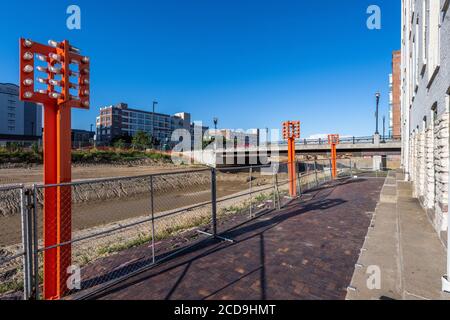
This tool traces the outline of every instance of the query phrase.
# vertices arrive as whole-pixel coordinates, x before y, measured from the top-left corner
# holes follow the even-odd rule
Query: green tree
[[[39,146],[38,143],[34,142],[36,143],[33,143],[31,147],[33,152],[36,154],[39,154],[40,152]]]
[[[132,143],[133,148],[140,150],[144,150],[144,149],[152,147],[152,137],[143,131],[139,131],[133,136]]]
[[[114,144],[114,148],[119,149],[124,149],[125,147],[125,141],[122,139],[117,140]]]

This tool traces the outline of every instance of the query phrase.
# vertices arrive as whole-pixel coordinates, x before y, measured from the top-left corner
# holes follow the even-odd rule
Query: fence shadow
[[[301,204],[297,201],[297,206],[293,208],[286,208],[276,213],[268,219],[260,220],[261,216],[253,220],[247,221],[224,232],[220,235],[230,238],[237,239],[234,243],[230,244],[211,239],[201,242],[189,249],[185,250],[168,261],[166,266],[162,265],[151,269],[144,270],[133,279],[129,279],[110,288],[106,288],[101,292],[89,298],[98,299],[125,289],[134,285],[175,269],[183,266],[183,270],[172,287],[168,288],[168,292],[163,299],[171,299],[174,293],[183,281],[193,263],[212,254],[243,243],[256,237],[259,238],[260,248],[260,266],[215,291],[204,299],[210,298],[237,282],[258,272],[260,272],[261,300],[266,299],[265,287],[267,282],[265,268],[265,256],[264,233],[276,227],[283,222],[297,216],[313,211],[329,209],[346,203],[346,201],[339,199],[318,199],[309,203]],[[113,274],[107,274],[96,279],[87,280],[85,289],[89,283],[99,285],[101,278],[111,280],[111,276],[121,275],[120,270],[116,270]],[[132,268],[136,270],[145,267],[145,263],[150,263],[149,259],[135,263]],[[186,261],[175,262],[183,257],[188,257]],[[123,272],[130,273],[130,264]]]

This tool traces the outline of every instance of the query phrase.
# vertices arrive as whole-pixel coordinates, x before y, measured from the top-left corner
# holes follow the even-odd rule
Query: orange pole
[[[290,195],[291,197],[295,197],[297,196],[296,183],[296,178],[295,157],[295,139],[293,138],[289,138],[288,141],[288,156],[289,188]]]
[[[332,175],[333,179],[336,179],[337,175],[337,162],[336,164],[337,158],[336,145],[337,144],[333,143],[331,145],[331,151],[332,169]]]
[[[71,109],[63,104],[58,111],[57,141],[58,155],[57,165],[58,175],[58,184],[71,183]],[[72,227],[71,210],[71,186],[59,186],[57,192],[58,203],[57,212],[57,237],[58,243],[65,243],[71,240]],[[58,299],[68,293],[67,282],[69,275],[67,271],[71,263],[71,244],[58,247],[57,258],[58,263],[57,267],[58,279],[57,285],[58,291]]]
[[[58,183],[57,174],[57,104],[45,104],[44,111],[44,184],[49,185]],[[55,187],[48,187],[44,189],[44,214],[43,219],[44,243],[44,247],[50,247],[58,244],[57,235],[57,191]],[[44,289],[43,293],[44,299],[57,299],[57,254],[58,248],[44,250]]]
[[[48,104],[44,109],[45,124],[44,139],[44,179],[46,185],[62,184],[71,182],[71,109],[67,107]],[[51,247],[71,240],[71,186],[59,186],[57,187],[46,187],[44,197],[44,243],[45,247]],[[44,251],[44,299],[49,300],[60,299],[68,291],[67,286],[67,280],[69,276],[67,270],[71,263],[71,245],[69,244]]]

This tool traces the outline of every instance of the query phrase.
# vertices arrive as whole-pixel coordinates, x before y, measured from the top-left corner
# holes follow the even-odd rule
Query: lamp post
[[[385,122],[386,118],[387,117],[383,116],[383,142],[385,142]]]
[[[214,147],[216,151],[217,148],[217,131],[218,123],[219,119],[216,117],[213,118],[213,119],[215,131],[214,132]]]
[[[381,94],[378,92],[375,94],[376,98],[376,115],[375,113],[376,119],[376,130],[375,134],[378,135],[379,135],[378,125],[379,113],[379,103]]]

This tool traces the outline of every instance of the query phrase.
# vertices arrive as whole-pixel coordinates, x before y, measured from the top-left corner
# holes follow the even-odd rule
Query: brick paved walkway
[[[173,260],[128,280],[96,297],[100,299],[264,299],[344,299],[371,219],[371,215],[377,203],[384,179],[358,179],[343,181],[336,185],[327,187],[305,194],[302,200],[294,202],[281,211],[266,215],[239,227],[225,235],[236,240],[235,244],[211,241]]]

